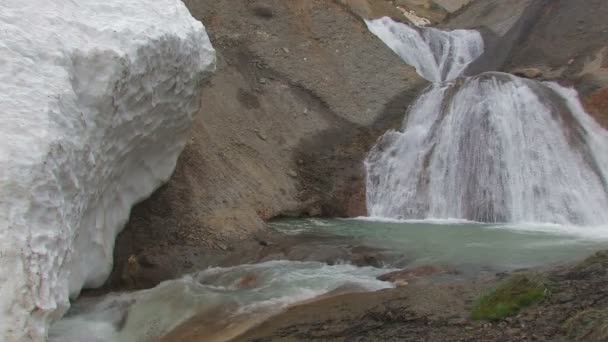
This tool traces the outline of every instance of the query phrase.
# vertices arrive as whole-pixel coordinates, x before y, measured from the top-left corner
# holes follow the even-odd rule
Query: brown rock
[[[514,74],[514,75],[525,78],[531,79],[535,79],[539,78],[543,76],[543,71],[537,68],[520,68],[522,69],[517,69],[511,72]]]
[[[252,273],[248,273],[239,280],[236,286],[241,289],[247,289],[256,287],[258,282],[258,279],[256,275]]]
[[[386,1],[382,0],[340,0],[340,2],[348,7],[352,12],[361,17],[367,19],[371,19],[385,16],[389,16],[396,17],[400,15],[396,8]]]
[[[583,103],[587,112],[593,116],[599,124],[608,130],[608,88],[604,88],[600,90],[583,99]]]
[[[445,270],[439,267],[435,266],[420,266],[415,268],[410,269],[406,269],[385,274],[377,277],[377,279],[383,281],[387,281],[395,283],[400,282],[406,282],[406,283],[414,281],[418,278],[427,277],[433,275],[439,274],[445,272]]]

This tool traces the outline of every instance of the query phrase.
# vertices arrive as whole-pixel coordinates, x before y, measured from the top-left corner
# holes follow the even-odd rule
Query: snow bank
[[[102,284],[111,270],[114,238],[127,221],[131,206],[148,196],[170,176],[187,137],[187,133],[199,104],[200,81],[215,69],[215,54],[202,24],[191,17],[180,0],[1,0],[0,5],[0,332],[0,341],[44,340],[49,321],[59,318],[69,306],[68,296],[76,296],[83,287],[94,287]]]

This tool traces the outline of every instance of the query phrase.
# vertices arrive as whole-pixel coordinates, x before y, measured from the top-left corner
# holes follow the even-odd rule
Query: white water
[[[131,293],[115,294],[96,299],[82,299],[75,303],[67,316],[52,326],[49,341],[56,342],[148,341],[157,339],[194,316],[208,316],[206,321],[211,325],[235,321],[244,315],[257,323],[291,304],[311,299],[335,290],[343,289],[373,291],[393,287],[390,283],[380,281],[375,278],[391,270],[366,267],[360,268],[350,265],[329,265],[313,262],[272,261],[261,264],[245,265],[228,268],[213,268],[179,279],[165,282],[155,288]]]
[[[384,18],[366,21],[369,30],[379,38],[408,64],[414,66],[419,74],[429,81],[436,82],[451,80],[461,75],[469,64],[483,54],[483,40],[479,32],[472,30],[465,30],[443,31],[433,28],[419,28],[396,22],[386,16]]]
[[[487,222],[541,222],[567,224],[598,225],[608,223],[608,195],[606,184],[608,145],[608,134],[585,114],[573,92],[555,85],[545,85],[505,74],[489,73],[448,84],[435,85],[414,104],[410,111],[403,132],[389,131],[371,151],[367,160],[368,182],[368,204],[370,215],[397,218],[456,218]]]
[[[366,162],[368,211],[371,216],[401,219],[462,219],[485,222],[538,222],[573,225],[598,226],[608,224],[608,133],[584,112],[575,91],[555,84],[541,83],[501,73],[485,73],[480,75],[442,83],[435,83],[410,108],[402,131],[388,131],[370,152]],[[435,60],[423,57],[429,54],[428,46],[417,43],[403,44],[398,47],[407,63],[413,63],[424,74],[438,66]],[[383,20],[384,30],[393,30],[393,34],[400,37],[411,35],[412,28]],[[452,49],[458,55],[450,57],[465,64],[472,63],[470,49]],[[451,69],[448,75],[455,75],[460,69]],[[431,40],[430,45],[441,45]]]

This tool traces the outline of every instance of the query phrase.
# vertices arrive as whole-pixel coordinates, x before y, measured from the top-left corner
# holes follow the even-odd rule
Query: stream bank
[[[608,291],[605,285],[608,280],[608,264],[605,252],[576,265],[558,267],[544,272],[551,282],[551,295],[541,303],[523,310],[518,315],[495,322],[474,321],[470,319],[470,314],[476,300],[496,285],[499,279],[491,278],[468,282],[445,284],[429,284],[399,288],[372,293],[345,295],[291,308],[238,338],[234,341],[453,341],[601,341],[601,329],[607,323],[605,314],[587,317],[587,327],[582,318],[596,310],[603,313],[608,305]]]
[[[83,334],[94,340],[135,341],[161,338],[165,341],[214,341],[291,340],[349,340],[360,335],[361,340],[392,339],[418,340],[425,336],[432,340],[446,340],[447,335],[474,338],[476,330],[493,326],[475,322],[468,317],[477,298],[514,273],[544,273],[551,281],[551,295],[546,303],[569,303],[568,314],[583,308],[591,309],[603,304],[602,289],[607,263],[604,254],[579,266],[568,265],[573,260],[606,246],[608,238],[599,236],[592,230],[584,237],[564,226],[563,233],[555,233],[555,227],[531,226],[493,226],[467,222],[423,222],[352,220],[284,219],[271,224],[280,239],[259,240],[257,249],[232,259],[236,266],[210,267],[181,278],[164,282],[153,289],[104,295],[86,294],[74,303],[68,315],[51,329],[51,341],[78,341]],[[536,310],[542,311],[544,303],[530,309],[533,313],[520,319],[524,324],[537,318]],[[562,330],[549,330],[548,336],[561,336]]]

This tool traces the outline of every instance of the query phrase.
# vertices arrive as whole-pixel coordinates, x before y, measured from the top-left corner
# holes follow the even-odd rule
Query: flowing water
[[[554,84],[544,84],[501,73],[486,73],[481,75],[433,86],[412,106],[402,131],[392,131],[383,136],[367,158],[368,182],[368,209],[372,216],[409,219],[438,218],[456,218],[487,222],[533,222],[590,225],[595,226],[608,223],[608,193],[606,173],[608,167],[605,158],[608,154],[608,133],[597,125],[582,109],[574,92]]]
[[[479,32],[467,30],[445,32],[430,28],[415,28],[384,18],[367,22],[368,27],[407,63],[414,66],[423,77],[434,82],[409,109],[401,131],[388,131],[370,152],[366,161],[368,210],[373,217],[356,220],[281,220],[271,224],[285,233],[320,232],[352,237],[364,244],[393,251],[404,256],[393,260],[383,268],[357,267],[347,264],[329,265],[313,262],[276,261],[226,268],[212,268],[175,280],[165,282],[153,289],[128,293],[111,294],[100,298],[80,298],[67,315],[51,327],[49,341],[154,341],[181,324],[191,322],[198,329],[204,330],[208,341],[227,340],[290,305],[331,293],[360,290],[373,291],[393,286],[375,278],[398,266],[439,265],[458,270],[461,275],[476,276],[484,272],[499,272],[575,260],[608,245],[608,135],[584,111],[574,91],[555,84],[536,82],[501,73],[489,73],[463,78],[468,65],[483,54],[483,42]]]
[[[479,31],[467,30],[442,31],[434,28],[423,28],[410,26],[396,22],[387,17],[381,19],[366,21],[369,30],[377,36],[409,65],[414,66],[419,74],[426,79],[433,82],[438,82],[452,80],[462,75],[468,65],[483,54],[483,40]]]
[[[608,247],[608,229],[600,227],[582,230],[575,226],[547,224],[489,224],[458,220],[394,220],[378,218],[361,218],[357,219],[284,219],[273,222],[272,226],[278,230],[290,234],[308,232],[327,233],[356,238],[362,244],[401,253],[404,259],[391,260],[387,267],[432,265],[445,266],[459,271],[464,276],[476,277],[482,272],[496,273],[572,261],[582,258],[597,250]]]
[[[369,267],[360,268],[350,265],[329,265],[313,262],[271,261],[265,263],[223,268],[212,268],[179,279],[165,282],[153,289],[128,293],[111,294],[102,298],[83,298],[76,302],[64,318],[52,326],[49,340],[55,342],[96,342],[115,341],[134,342],[155,340],[193,317],[201,317],[211,327],[221,325],[222,329],[235,329],[230,325],[239,325],[244,329],[257,323],[291,304],[306,301],[333,291],[373,291],[392,287],[392,284],[375,279],[388,270]],[[223,332],[209,328],[208,339],[213,340],[211,335]]]
[[[394,287],[391,283],[380,281],[375,277],[401,268],[428,265],[456,271],[457,275],[439,276],[436,281],[477,277],[484,274],[501,272],[571,261],[584,257],[596,250],[608,247],[608,229],[593,229],[581,230],[576,227],[552,225],[520,225],[486,224],[454,220],[406,221],[371,218],[355,219],[283,219],[271,223],[272,227],[289,235],[307,232],[326,233],[353,238],[353,242],[388,250],[404,256],[390,260],[383,268],[357,267],[346,263],[331,265],[315,262],[276,261],[225,268],[212,268],[175,280],[168,281],[150,290],[111,294],[98,298],[82,298],[75,302],[67,315],[51,327],[49,342],[91,342],[114,341],[123,342],[156,340],[181,325],[193,320],[191,329],[204,329],[207,342],[228,341],[291,305],[318,298],[323,295],[357,291],[372,291]],[[169,335],[164,341],[172,341]]]
[[[409,109],[401,131],[390,131],[380,139],[367,158],[367,203],[370,216],[402,219],[451,218],[487,222],[532,222],[599,226],[608,224],[608,133],[584,112],[575,91],[550,83],[542,83],[502,73],[490,72],[471,77],[452,78],[461,74],[465,67],[479,56],[479,45],[473,33],[458,31],[444,32],[427,29],[414,29],[385,18],[367,24],[408,63],[415,65],[422,75],[435,82]],[[447,56],[459,63],[445,63],[443,58],[432,60],[428,54]]]

